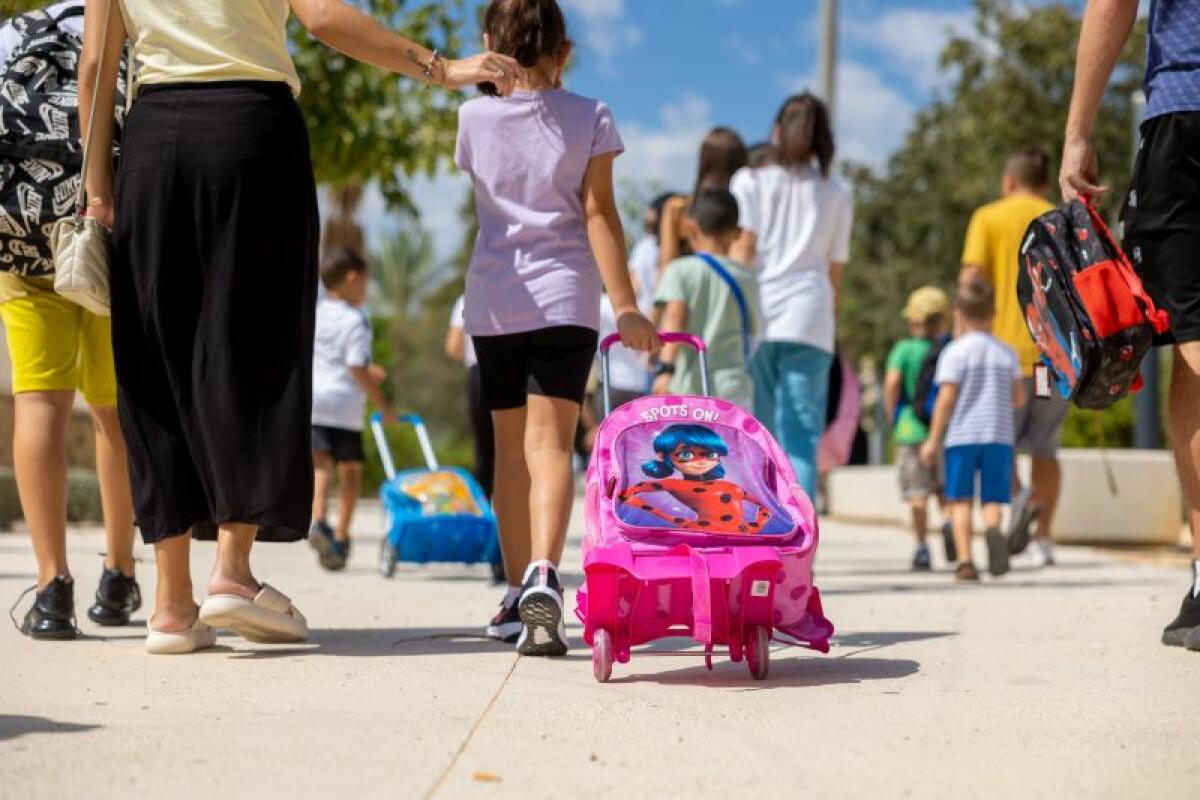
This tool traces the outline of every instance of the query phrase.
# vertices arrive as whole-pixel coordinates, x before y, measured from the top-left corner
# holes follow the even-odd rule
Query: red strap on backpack
[[[1087,210],[1094,226],[1105,238],[1117,255],[1118,271],[1125,281],[1130,292],[1141,306],[1146,317],[1157,334],[1164,334],[1169,330],[1170,320],[1168,312],[1158,308],[1147,292],[1124,249],[1118,244],[1103,220],[1092,204],[1090,198],[1080,197],[1081,202]],[[1134,392],[1140,388],[1135,380]]]

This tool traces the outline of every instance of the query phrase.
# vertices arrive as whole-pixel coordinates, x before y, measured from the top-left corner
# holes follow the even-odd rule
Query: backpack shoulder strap
[[[743,343],[743,355],[748,363],[750,359],[751,337],[749,309],[745,295],[737,281],[721,263],[718,259],[708,253],[701,252],[696,254],[707,265],[725,282],[734,298],[740,312]]]
[[[60,25],[66,20],[77,17],[83,17],[86,11],[82,5],[77,5],[66,8],[53,18],[56,25]]]

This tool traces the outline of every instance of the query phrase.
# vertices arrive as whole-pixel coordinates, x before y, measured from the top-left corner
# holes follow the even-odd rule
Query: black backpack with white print
[[[72,214],[79,184],[82,155],[78,117],[78,67],[82,44],[81,36],[60,24],[69,18],[83,16],[82,4],[63,9],[56,15],[36,10],[13,18],[10,23],[21,39],[4,64],[0,64],[0,271],[27,277],[44,277],[54,273],[48,232],[56,221]],[[123,121],[124,64],[116,98],[117,135]]]

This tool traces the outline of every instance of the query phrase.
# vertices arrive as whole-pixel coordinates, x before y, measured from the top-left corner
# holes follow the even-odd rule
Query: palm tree
[[[373,260],[372,278],[376,291],[372,301],[373,308],[381,316],[390,318],[394,325],[401,327],[419,313],[422,300],[440,286],[436,276],[440,270],[435,260],[431,236],[414,221],[406,224],[385,240]]]

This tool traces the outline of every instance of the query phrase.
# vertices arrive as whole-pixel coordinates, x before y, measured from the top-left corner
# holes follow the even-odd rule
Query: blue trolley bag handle
[[[739,309],[741,321],[743,350],[744,360],[749,364],[751,352],[751,331],[749,311],[745,295],[737,282],[719,260],[709,253],[697,253],[696,255],[710,267],[726,284],[730,290]]]
[[[400,417],[401,423],[412,425],[417,436],[427,467],[430,471],[437,471],[440,467],[429,437],[427,429],[422,418],[416,414],[405,414]],[[384,430],[382,413],[376,412],[371,415],[371,426],[379,454],[389,481],[394,479],[396,475],[396,470]]]

